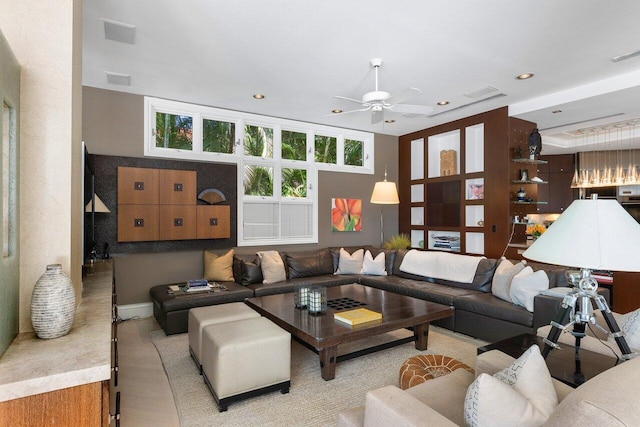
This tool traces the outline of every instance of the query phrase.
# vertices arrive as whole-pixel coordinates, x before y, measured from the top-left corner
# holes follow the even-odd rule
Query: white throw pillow
[[[518,426],[531,427],[543,425],[558,405],[557,396],[553,383],[544,359],[541,355],[538,347],[534,344],[523,355],[502,371],[496,373],[493,377],[486,374],[480,374],[467,390],[464,406],[464,420],[466,426],[482,427],[486,426],[497,427],[505,427]]]
[[[512,302],[510,296],[510,292],[511,281],[513,277],[525,268],[526,261],[520,261],[514,265],[508,260],[502,259],[497,267],[492,280],[492,291],[493,295],[508,302]]]
[[[619,326],[624,335],[626,341],[630,348],[635,350],[640,349],[640,308],[634,311],[625,315],[623,324]]]
[[[515,276],[512,280],[510,288],[510,296],[513,303],[524,307],[530,312],[534,312],[534,297],[542,291],[549,289],[549,278],[544,270],[539,270],[535,272],[531,271],[527,274],[521,274],[532,267],[528,267]]]
[[[261,263],[261,268],[263,276],[263,284],[270,284],[280,282],[286,280],[286,274],[283,261],[278,251],[264,251],[256,253],[260,257]]]
[[[341,248],[340,251],[338,268],[335,274],[360,274],[362,270],[364,254],[364,250],[360,249],[356,250],[351,256],[344,248]]]
[[[385,269],[385,253],[381,252],[374,258],[369,250],[367,250],[364,255],[364,256],[361,274],[369,275],[384,276],[388,275]]]

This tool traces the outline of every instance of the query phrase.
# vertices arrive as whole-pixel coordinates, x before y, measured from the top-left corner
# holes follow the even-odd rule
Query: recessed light
[[[443,100],[438,102],[437,101],[437,105],[444,106],[444,105],[448,105],[449,103],[449,101]]]
[[[552,113],[555,114],[560,113],[563,111],[561,110],[557,109],[559,110],[553,110]]]
[[[389,119],[384,121],[386,122],[384,123],[393,123],[396,121],[393,119]]]
[[[254,93],[253,98],[258,99],[264,99],[265,96],[262,94],[257,93],[259,94],[255,94]]]
[[[533,77],[535,75],[532,73],[524,73],[519,75],[515,78],[521,80],[525,80]]]
[[[332,113],[336,114],[341,113],[344,111],[340,109],[334,109],[333,108]]]

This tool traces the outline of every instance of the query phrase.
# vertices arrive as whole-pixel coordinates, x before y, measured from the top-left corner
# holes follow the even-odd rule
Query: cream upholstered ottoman
[[[237,302],[203,307],[191,308],[188,315],[188,327],[189,349],[191,356],[202,374],[201,354],[202,342],[202,332],[205,327],[212,324],[216,324],[250,318],[261,317],[258,313],[242,302]]]
[[[226,411],[230,403],[277,390],[284,394],[289,392],[290,382],[291,335],[264,317],[259,317],[218,324],[207,325],[203,330],[202,339],[202,363],[204,379],[212,393],[220,411]]]

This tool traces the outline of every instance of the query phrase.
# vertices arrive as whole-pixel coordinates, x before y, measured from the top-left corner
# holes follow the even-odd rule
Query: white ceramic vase
[[[75,291],[71,280],[68,275],[63,272],[60,264],[47,265],[46,270],[36,283],[33,290],[31,302],[31,317],[32,325],[37,336],[43,339],[57,338],[68,334],[72,326],[75,313]]]

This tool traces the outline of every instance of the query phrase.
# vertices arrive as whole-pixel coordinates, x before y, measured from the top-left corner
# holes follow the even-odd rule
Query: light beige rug
[[[458,359],[471,367],[475,366],[476,348],[486,343],[436,327],[431,327],[427,352],[420,352],[410,343],[339,363],[336,369],[336,379],[326,382],[320,377],[319,356],[294,340],[292,344],[292,355],[291,388],[288,394],[272,393],[230,405],[227,412],[219,413],[212,397],[189,354],[187,334],[165,336],[163,331],[151,331],[151,339],[159,353],[173,392],[182,427],[203,426],[335,426],[338,413],[350,408],[364,405],[366,391],[392,384],[397,385],[400,366],[407,358],[424,353],[442,354]],[[403,331],[387,335],[385,339],[396,338],[409,332]],[[377,342],[380,337],[367,339],[367,345]],[[354,349],[339,349],[340,353]]]

